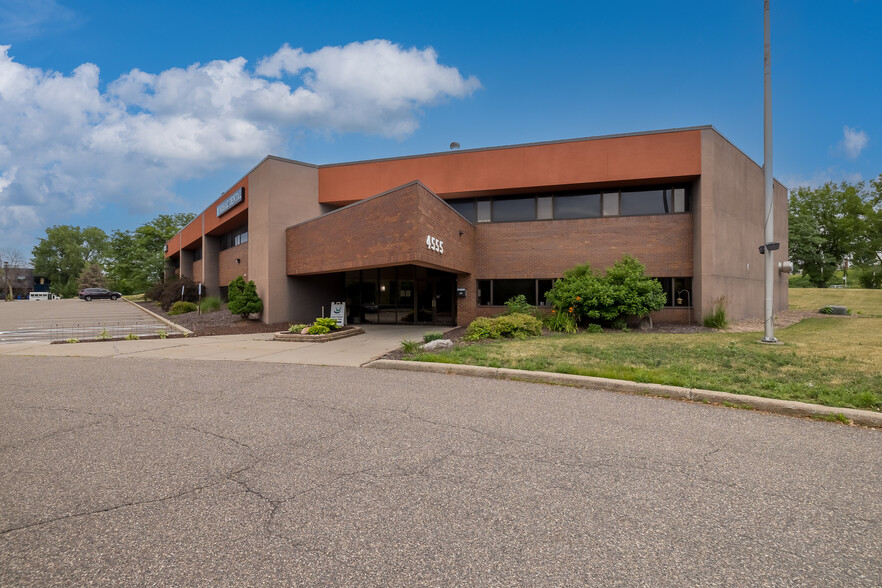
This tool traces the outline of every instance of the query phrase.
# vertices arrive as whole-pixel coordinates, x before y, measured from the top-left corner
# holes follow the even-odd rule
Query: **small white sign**
[[[427,236],[426,240],[426,244],[428,249],[443,254],[443,242],[432,236]]]
[[[335,319],[339,327],[345,326],[345,310],[346,306],[345,302],[332,302],[331,307],[330,318]]]

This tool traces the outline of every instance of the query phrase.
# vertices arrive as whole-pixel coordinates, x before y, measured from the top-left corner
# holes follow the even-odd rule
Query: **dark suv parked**
[[[87,288],[79,291],[79,298],[89,302],[93,299],[105,299],[116,300],[122,296],[119,292],[115,292],[100,288]]]

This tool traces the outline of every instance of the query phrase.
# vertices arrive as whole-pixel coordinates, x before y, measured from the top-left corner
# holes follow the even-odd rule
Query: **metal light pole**
[[[765,190],[765,222],[764,226],[765,258],[765,281],[764,336],[762,341],[768,343],[778,342],[774,334],[773,312],[774,308],[774,275],[775,265],[773,252],[778,247],[772,246],[774,238],[773,229],[773,196],[772,147],[772,115],[770,39],[770,17],[769,0],[764,0],[764,162],[763,166]]]

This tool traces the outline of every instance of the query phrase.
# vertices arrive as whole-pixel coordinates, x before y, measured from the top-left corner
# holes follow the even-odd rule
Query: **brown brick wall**
[[[525,278],[544,279],[561,277],[564,271],[576,265],[588,262],[597,270],[603,270],[612,265],[626,253],[635,257],[647,267],[647,273],[660,277],[692,277],[693,265],[692,226],[693,218],[691,214],[668,215],[570,220],[478,224],[475,228],[475,270],[473,274],[461,274],[456,277],[458,287],[467,289],[467,296],[457,301],[457,323],[464,326],[478,316],[488,316],[499,313],[503,308],[492,306],[477,306],[476,279],[510,279]],[[666,309],[653,314],[653,319],[665,322],[689,322],[689,313],[678,309]]]
[[[635,257],[646,266],[648,274],[661,277],[692,276],[692,214],[630,217],[613,217],[590,219],[481,224],[476,226],[476,246],[475,279],[558,278],[565,270],[588,261],[596,270],[602,270],[612,265],[625,254]]]
[[[193,275],[192,279],[196,282],[203,282],[203,262],[201,259],[193,262]]]
[[[415,183],[287,229],[287,275],[304,275],[342,271],[352,269],[412,264],[468,273],[472,271],[474,255],[474,227],[423,186]],[[426,236],[431,236],[443,242],[443,253],[431,250],[426,245]]]
[[[248,243],[245,243],[222,251],[218,254],[219,270],[219,286],[226,286],[239,275],[244,275],[247,280],[248,264]],[[240,259],[240,263],[235,262],[236,258]]]

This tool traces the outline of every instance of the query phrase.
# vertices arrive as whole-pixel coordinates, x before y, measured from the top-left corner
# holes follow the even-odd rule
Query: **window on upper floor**
[[[653,188],[627,188],[602,191],[574,191],[512,196],[504,196],[461,199],[446,201],[451,207],[472,223],[522,222],[540,220],[564,220],[622,216],[655,215],[691,212],[690,192],[687,186]]]

